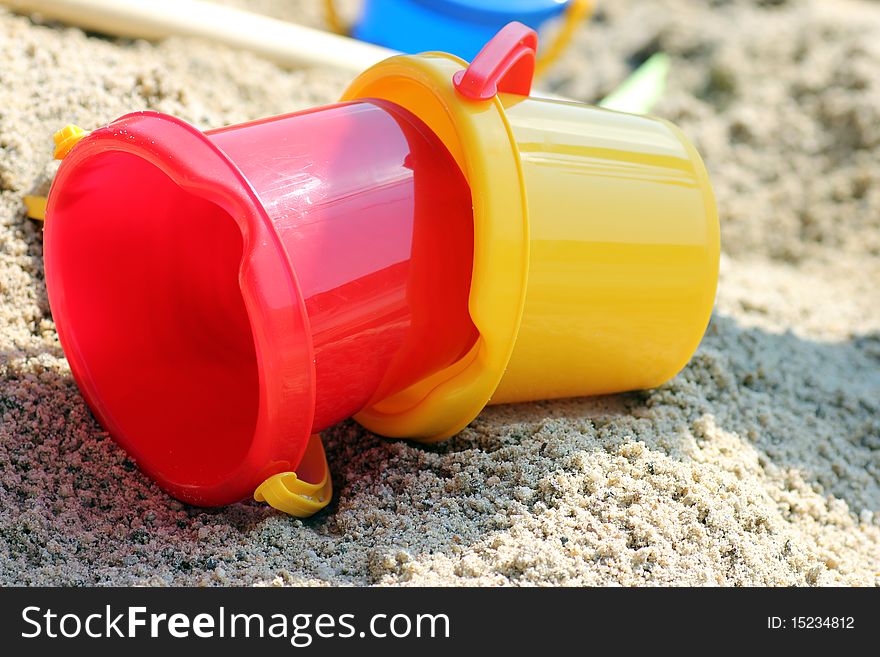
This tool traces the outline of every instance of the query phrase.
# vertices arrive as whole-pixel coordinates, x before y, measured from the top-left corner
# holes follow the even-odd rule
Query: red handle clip
[[[453,78],[454,86],[459,93],[472,100],[489,100],[499,92],[528,96],[530,92],[535,69],[538,36],[534,30],[518,22],[511,22],[503,28],[486,44],[466,70],[458,71]]]

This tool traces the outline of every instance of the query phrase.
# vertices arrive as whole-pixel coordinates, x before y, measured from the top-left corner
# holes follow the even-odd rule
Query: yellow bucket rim
[[[496,96],[486,101],[468,100],[455,90],[452,75],[468,66],[464,60],[444,52],[391,57],[360,74],[343,94],[342,101],[380,99],[395,103],[417,116],[439,137],[456,161],[471,187],[474,228],[474,259],[468,310],[480,336],[470,351],[459,361],[393,396],[378,401],[356,415],[355,419],[370,431],[390,437],[406,437],[428,442],[445,439],[461,431],[482,411],[498,387],[512,353],[523,312],[529,267],[529,228],[526,192],[519,154],[500,99]]]

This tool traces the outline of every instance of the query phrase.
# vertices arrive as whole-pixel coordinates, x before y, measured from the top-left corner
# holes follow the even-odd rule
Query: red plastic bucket
[[[311,435],[459,360],[478,337],[467,310],[474,246],[469,186],[442,143],[414,114],[385,101],[359,101],[320,108],[202,133],[179,119],[153,112],[133,113],[89,134],[66,156],[54,183],[47,210],[45,249],[47,287],[59,335],[77,382],[99,420],[150,476],[172,495],[198,505],[219,505],[247,498],[268,476],[297,469]]]

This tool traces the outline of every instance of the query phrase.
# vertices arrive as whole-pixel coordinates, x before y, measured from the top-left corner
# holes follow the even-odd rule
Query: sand
[[[711,2],[613,0],[577,35],[576,44],[544,81],[545,88],[593,102],[619,83],[630,64],[660,47],[673,55],[674,80],[657,113],[678,123],[703,152],[719,199],[724,251],[717,307],[700,349],[681,375],[657,390],[612,396],[489,408],[452,441],[432,447],[377,438],[349,422],[324,433],[338,493],[329,509],[308,521],[290,519],[252,501],[210,511],[181,505],[158,490],[97,425],[80,397],[60,348],[44,291],[40,226],[25,218],[20,196],[44,189],[52,176],[50,133],[69,121],[92,128],[133,109],[152,108],[173,113],[205,128],[332,101],[347,79],[330,71],[284,71],[252,56],[176,39],[159,45],[106,39],[0,12],[0,584],[164,584],[723,585],[880,585],[880,98],[880,6],[867,2]],[[319,19],[318,2],[236,1],[263,11],[314,25]]]

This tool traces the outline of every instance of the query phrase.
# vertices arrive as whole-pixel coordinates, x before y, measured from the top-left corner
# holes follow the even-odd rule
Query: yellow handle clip
[[[58,160],[62,160],[81,139],[89,134],[89,132],[73,124],[68,124],[63,128],[54,133],[53,138],[55,144],[54,159]],[[27,211],[27,216],[32,219],[44,221],[46,212],[47,198],[42,196],[28,195],[23,198]]]
[[[301,518],[310,517],[328,505],[332,497],[332,482],[326,457],[319,434],[312,434],[299,468],[300,474],[292,472],[285,472],[274,475],[265,480],[255,491],[254,499],[259,502],[265,502],[274,508],[287,514]],[[311,483],[300,478],[302,475],[310,479],[319,479],[318,483]]]
[[[29,218],[41,221],[45,219],[46,208],[47,204],[47,198],[42,196],[27,195],[23,197],[23,201],[26,207],[27,215]]]
[[[80,127],[73,124],[68,124],[63,128],[54,133],[53,138],[56,147],[54,153],[54,159],[58,160],[62,160],[79,141],[89,133]]]

